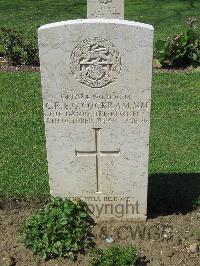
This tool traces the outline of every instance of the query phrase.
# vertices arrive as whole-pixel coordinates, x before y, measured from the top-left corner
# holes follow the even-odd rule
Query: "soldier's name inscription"
[[[128,95],[108,94],[104,95],[98,94],[89,95],[83,94],[73,94],[61,95],[61,99],[59,102],[51,101],[46,102],[44,108],[45,112],[46,122],[54,124],[81,123],[110,123],[122,119],[126,122],[137,124],[146,124],[148,120],[146,116],[147,111],[150,109],[150,103],[141,101],[135,101],[133,95]]]

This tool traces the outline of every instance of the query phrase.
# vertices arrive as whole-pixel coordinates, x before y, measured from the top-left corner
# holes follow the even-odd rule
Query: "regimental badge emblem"
[[[119,76],[121,69],[121,57],[116,47],[109,41],[99,37],[95,37],[93,38],[89,38],[83,41],[76,46],[72,52],[70,65],[71,71],[76,79],[81,83],[93,88],[101,88],[106,86],[113,82]]]

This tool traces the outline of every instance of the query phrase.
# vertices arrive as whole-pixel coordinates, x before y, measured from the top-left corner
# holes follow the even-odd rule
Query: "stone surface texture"
[[[87,202],[96,220],[107,220],[108,218],[146,220],[147,203],[148,169],[149,141],[151,98],[152,64],[153,48],[153,27],[145,24],[115,19],[89,19],[55,23],[39,27],[39,43],[43,94],[44,116],[51,195],[66,197],[73,199],[80,198]]]
[[[105,18],[120,19],[124,19],[124,0],[87,0],[87,17],[90,18]]]

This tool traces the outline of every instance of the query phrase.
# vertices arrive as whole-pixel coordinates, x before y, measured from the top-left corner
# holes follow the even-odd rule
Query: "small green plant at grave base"
[[[81,201],[73,202],[67,199],[64,200],[58,197],[51,199],[51,202],[46,205],[32,216],[32,218],[25,220],[22,224],[20,231],[22,240],[27,248],[31,249],[34,253],[39,255],[46,259],[61,257],[66,257],[70,259],[75,260],[78,252],[82,252],[85,248],[89,248],[91,242],[89,237],[90,229],[91,219],[87,211],[86,204]]]
[[[114,246],[109,248],[105,250],[106,249],[95,248],[90,255],[90,257],[89,266],[125,266],[127,265],[132,266],[136,265],[137,256],[136,254],[136,250],[135,246],[131,245],[132,246]]]
[[[184,31],[180,33],[176,34],[170,38],[158,40],[156,43],[155,47],[156,49],[155,53],[156,58],[160,63],[163,67],[164,66],[185,67],[191,65],[195,66],[199,66],[200,64],[200,35],[197,30],[196,19],[194,18],[190,18],[187,23],[188,24],[188,28]]]
[[[0,36],[0,44],[2,52],[4,56],[9,63],[13,65],[31,65],[35,66],[39,65],[39,61],[38,48],[34,43],[33,40],[29,40],[19,33],[10,29],[5,28],[1,28]]]

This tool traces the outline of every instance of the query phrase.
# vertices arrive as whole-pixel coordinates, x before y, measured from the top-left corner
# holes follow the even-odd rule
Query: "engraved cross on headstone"
[[[100,144],[101,146],[100,139],[100,134],[101,128],[94,128],[95,134],[95,151],[79,151],[75,150],[76,155],[77,157],[82,156],[91,157],[89,156],[96,157],[96,168],[97,186],[97,193],[101,193],[102,192],[102,188],[101,171],[101,157],[106,156],[119,156],[120,154],[120,149],[116,151],[101,151]]]
[[[87,0],[87,18],[98,18],[117,19],[124,19],[124,0]]]

